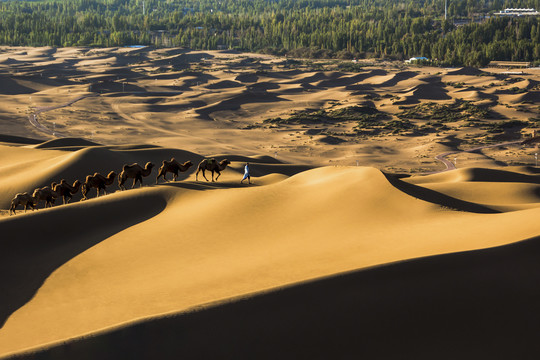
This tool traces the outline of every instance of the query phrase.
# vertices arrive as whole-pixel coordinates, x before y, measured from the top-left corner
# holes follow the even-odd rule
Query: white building
[[[405,60],[405,63],[411,63],[421,61],[429,61],[429,59],[425,57],[413,57],[407,60]]]
[[[497,13],[495,13],[495,15],[504,16],[539,16],[540,14],[538,11],[533,8],[507,8]]]

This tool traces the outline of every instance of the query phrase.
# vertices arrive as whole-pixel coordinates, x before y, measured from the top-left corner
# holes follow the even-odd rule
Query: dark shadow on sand
[[[40,210],[28,215],[17,215],[0,221],[0,293],[0,328],[4,325],[9,316],[31,299],[49,276],[57,269],[71,259],[109,237],[129,227],[146,220],[160,213],[166,207],[166,201],[158,196],[144,195],[121,199],[117,198],[98,205],[87,206],[80,203],[67,205],[47,210]],[[134,208],[138,211],[125,211]]]
[[[80,338],[37,353],[17,357],[21,359],[211,359],[409,359],[424,360],[537,359],[540,352],[538,337],[540,329],[540,266],[538,260],[540,241],[539,237],[501,247],[420,258],[357,271],[299,284],[209,307],[136,323],[91,337]]]
[[[477,213],[500,213],[500,211],[490,208],[486,206],[458,199],[452,197],[444,194],[418,185],[407,183],[392,175],[383,172],[384,175],[390,183],[394,187],[410,196],[414,197],[421,200],[460,211],[463,211]]]

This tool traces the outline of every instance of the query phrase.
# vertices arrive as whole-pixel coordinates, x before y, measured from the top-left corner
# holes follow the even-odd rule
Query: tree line
[[[425,56],[442,65],[484,65],[491,60],[540,61],[540,25],[537,17],[499,18],[491,14],[507,7],[528,7],[540,8],[540,0],[449,0],[448,19],[444,19],[444,0],[178,0],[75,0],[67,2],[58,0],[20,1],[9,0],[0,2],[0,44],[14,46],[92,46],[101,47],[133,45],[182,46],[205,50],[224,48],[271,53],[309,56],[314,54],[345,58],[380,57],[394,59],[404,59],[415,56]],[[454,20],[467,20],[468,24],[456,27]]]

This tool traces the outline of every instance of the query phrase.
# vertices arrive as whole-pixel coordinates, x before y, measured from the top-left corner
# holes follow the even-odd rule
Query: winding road
[[[91,97],[98,96],[97,94],[92,94],[90,95],[83,95],[71,100],[68,102],[60,105],[44,107],[36,107],[34,112],[32,114],[28,115],[28,119],[31,125],[40,131],[53,136],[61,138],[62,137],[66,137],[66,135],[46,127],[38,121],[38,115],[41,113],[69,106],[76,102],[81,100],[85,98]]]
[[[435,159],[441,161],[446,167],[446,169],[441,171],[455,170],[456,168],[455,164],[447,159],[446,157],[453,154],[464,153],[462,152],[470,153],[487,148],[491,148],[512,145],[517,145],[524,144],[524,140],[517,140],[519,141],[514,141],[502,143],[481,146],[467,150],[453,151],[443,153],[436,156]],[[528,139],[529,141],[532,139]]]

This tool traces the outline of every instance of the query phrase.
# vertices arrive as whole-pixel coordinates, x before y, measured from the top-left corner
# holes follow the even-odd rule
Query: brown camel
[[[218,174],[215,180],[216,182],[221,174],[220,172],[224,170],[230,163],[230,161],[226,159],[223,160],[218,163],[214,158],[210,159],[205,159],[200,162],[196,174],[196,181],[198,181],[198,174],[202,169],[202,174],[206,181],[210,181],[205,177],[205,170],[211,171],[212,175],[212,182],[214,182],[214,171]]]
[[[143,177],[149,176],[152,170],[155,165],[151,162],[147,162],[144,169],[139,164],[135,163],[130,165],[124,165],[122,171],[119,176],[118,181],[119,187],[123,190],[125,190],[124,182],[129,178],[133,178],[134,180],[132,186],[133,189],[137,181],[140,181],[141,188],[143,184]]]
[[[53,187],[53,190],[62,196],[63,200],[63,204],[67,204],[72,199],[72,195],[78,192],[81,185],[80,181],[78,180],[75,181],[72,186],[64,179],[62,179],[61,182]]]
[[[158,175],[156,179],[156,184],[158,184],[159,177],[163,176],[164,180],[167,181],[166,176],[167,172],[173,173],[173,181],[176,181],[178,176],[179,171],[184,172],[188,170],[192,165],[191,161],[187,161],[183,164],[178,163],[175,158],[171,158],[171,161],[163,160],[162,165],[159,169]]]
[[[35,202],[36,208],[39,203],[42,199],[45,203],[45,208],[49,207],[53,207],[54,204],[56,200],[56,199],[61,195],[56,192],[50,187],[49,186],[45,186],[45,187],[35,189],[32,196],[35,198]],[[53,183],[53,187],[57,184]]]
[[[85,182],[81,186],[81,190],[83,197],[82,201],[88,199],[86,195],[87,195],[91,188],[96,188],[97,193],[97,197],[99,197],[101,188],[104,192],[104,194],[107,194],[106,187],[107,186],[111,185],[114,181],[116,174],[113,170],[105,177],[97,172],[92,175],[87,175]]]
[[[35,202],[35,198],[26,192],[22,193],[18,193],[13,199],[9,211],[9,215],[16,214],[16,208],[19,204],[24,206],[24,212],[26,212],[28,206],[29,206],[34,210],[36,205]]]

